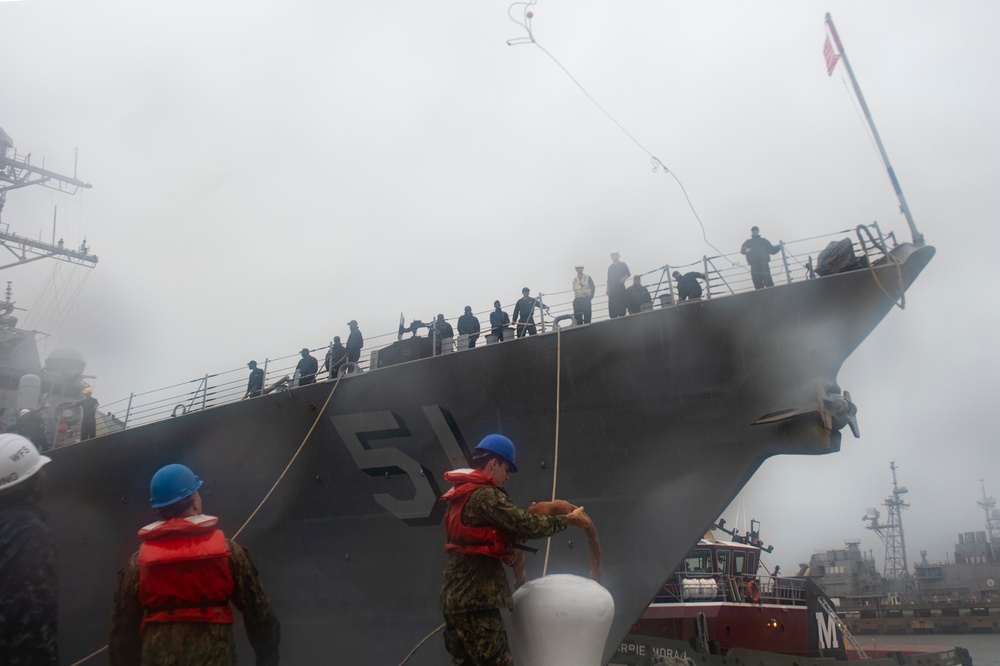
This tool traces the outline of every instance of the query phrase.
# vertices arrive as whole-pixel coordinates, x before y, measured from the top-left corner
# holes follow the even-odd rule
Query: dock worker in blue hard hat
[[[44,493],[45,481],[44,466],[52,460],[41,454],[30,440],[18,434],[0,434],[0,663],[45,666],[58,666],[59,660],[57,644],[58,582],[56,571],[56,539],[45,522],[45,513],[38,504]]]
[[[586,529],[591,523],[582,508],[561,500],[536,504],[527,512],[514,505],[503,487],[510,474],[517,472],[515,445],[509,438],[499,434],[489,434],[473,450],[472,469],[458,469],[445,473],[444,477],[453,486],[440,499],[449,503],[445,523],[447,538],[444,551],[450,555],[442,580],[440,602],[445,621],[444,640],[452,659],[451,666],[468,665],[510,666],[512,661],[500,608],[512,609],[513,602],[504,567],[511,566],[518,587],[526,581],[523,553],[518,547],[522,540],[551,536],[571,526]],[[545,513],[562,515],[538,515]]]
[[[111,666],[179,666],[189,664],[203,666],[230,666],[236,663],[232,605],[241,612],[248,639],[255,652],[257,666],[271,666],[279,664],[280,625],[247,552],[217,529],[218,518],[202,514],[202,501],[198,491],[203,482],[185,465],[170,464],[155,472],[150,483],[150,504],[161,518],[139,530],[140,547],[120,572],[111,620],[109,655]]]

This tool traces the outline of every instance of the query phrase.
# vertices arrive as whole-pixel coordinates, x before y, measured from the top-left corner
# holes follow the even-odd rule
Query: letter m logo
[[[819,649],[830,649],[839,648],[839,642],[834,618],[821,611],[816,611],[817,630]]]

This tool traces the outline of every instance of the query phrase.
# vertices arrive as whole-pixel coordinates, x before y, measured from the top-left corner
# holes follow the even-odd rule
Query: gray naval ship
[[[569,304],[548,303],[557,322],[537,335],[473,347],[419,336],[399,340],[341,371],[339,378],[303,386],[279,378],[287,366],[265,362],[270,377],[265,395],[242,400],[244,376],[208,375],[190,391],[133,396],[100,419],[97,438],[52,449],[46,509],[60,549],[60,652],[65,663],[107,664],[105,646],[117,570],[137,547],[136,530],[150,520],[148,479],[163,464],[185,463],[200,475],[206,508],[250,551],[282,623],[282,660],[291,664],[442,664],[448,659],[438,636],[407,656],[441,624],[437,595],[443,566],[444,471],[468,465],[470,451],[485,434],[502,433],[517,443],[519,470],[506,487],[519,505],[556,496],[584,506],[601,533],[603,584],[613,596],[616,611],[602,660],[605,664],[679,562],[768,457],[783,454],[819,455],[839,451],[843,427],[857,433],[856,407],[837,383],[841,365],[897,304],[936,251],[917,233],[903,201],[913,241],[900,242],[874,225],[857,226],[824,239],[781,244],[776,287],[754,290],[742,256],[705,257],[696,269],[707,277],[704,298],[674,304],[671,266],[663,267],[652,307],[628,316],[573,326]],[[569,531],[552,538],[547,556],[526,557],[529,578],[549,572],[588,575],[591,560],[582,534]],[[0,167],[10,181],[27,170],[3,150]],[[241,660],[252,663],[247,641],[240,637]]]
[[[840,366],[895,305],[935,252],[931,246],[902,243],[869,249],[869,265],[759,290],[723,292],[724,274],[710,277],[710,298],[659,307],[633,315],[438,355],[422,336],[401,340],[377,354],[368,366],[329,381],[282,390],[246,400],[226,399],[222,390],[209,389],[212,399],[163,418],[53,450],[47,507],[61,547],[61,652],[70,664],[104,646],[117,571],[137,546],[136,529],[150,520],[148,479],[162,464],[184,462],[203,478],[206,505],[233,535],[278,481],[273,493],[238,537],[251,553],[283,624],[282,656],[289,663],[397,664],[441,623],[437,593],[443,564],[443,472],[468,465],[469,452],[486,433],[501,432],[517,442],[519,471],[507,486],[521,504],[557,495],[585,507],[601,532],[603,583],[614,597],[616,614],[605,652],[606,661],[694,541],[708,528],[767,457],[782,454],[827,454],[840,449],[842,427],[854,426],[855,407],[836,381]],[[552,538],[548,572],[587,575],[590,560],[583,535],[570,531]],[[438,637],[425,644],[407,663],[440,664],[447,660]],[[542,575],[543,556],[527,557],[529,577]]]

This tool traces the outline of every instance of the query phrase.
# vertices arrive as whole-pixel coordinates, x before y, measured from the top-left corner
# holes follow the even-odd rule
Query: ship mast
[[[996,499],[992,497],[987,497],[985,489],[985,482],[981,478],[982,498],[977,503],[984,511],[986,518],[986,529],[988,542],[992,551],[992,557],[997,558],[1000,554],[1000,545],[998,541],[1000,530],[1000,513],[995,509],[996,505]]]
[[[13,148],[13,140],[0,128],[0,213],[2,213],[7,191],[40,185],[71,196],[81,189],[90,189],[91,185],[76,178],[75,167],[73,176],[63,175],[32,164],[30,156],[19,156]],[[64,247],[62,239],[55,240],[55,211],[53,217],[53,236],[50,243],[10,233],[8,224],[0,223],[0,246],[8,250],[16,259],[13,263],[0,265],[0,270],[42,259],[50,258],[92,268],[97,264],[99,258],[91,253],[85,239],[78,248],[71,249]]]
[[[883,577],[889,581],[909,581],[909,576],[901,515],[902,509],[909,508],[909,504],[902,500],[902,496],[908,492],[907,487],[897,484],[896,467],[894,460],[890,465],[893,478],[893,489],[892,494],[882,502],[889,512],[889,518],[888,523],[879,523],[879,512],[871,508],[863,519],[871,524],[866,528],[875,531],[882,539],[886,547]]]
[[[917,229],[909,208],[872,117],[869,109],[832,20],[831,13],[826,13],[825,22],[834,41],[838,53],[844,64],[853,88],[875,140],[882,160],[886,169],[900,205],[900,209],[906,219],[914,245],[920,246],[924,244],[923,236]],[[829,68],[830,74],[834,65]]]

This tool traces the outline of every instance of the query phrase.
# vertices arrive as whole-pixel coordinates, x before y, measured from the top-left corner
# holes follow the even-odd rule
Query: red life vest
[[[444,549],[447,553],[455,552],[488,556],[512,563],[514,555],[514,542],[505,534],[492,527],[469,527],[461,521],[462,510],[473,491],[483,487],[498,487],[492,478],[477,470],[461,469],[444,473],[444,478],[453,484],[452,488],[442,495],[441,500],[449,502],[449,507],[445,519],[447,539]]]
[[[219,519],[211,516],[200,515],[155,522],[141,529],[138,534],[143,541],[139,550],[138,561],[140,570],[139,599],[145,611],[142,628],[151,622],[186,622],[233,623],[233,614],[229,602],[234,586],[229,565],[230,548],[224,534],[216,528]]]

